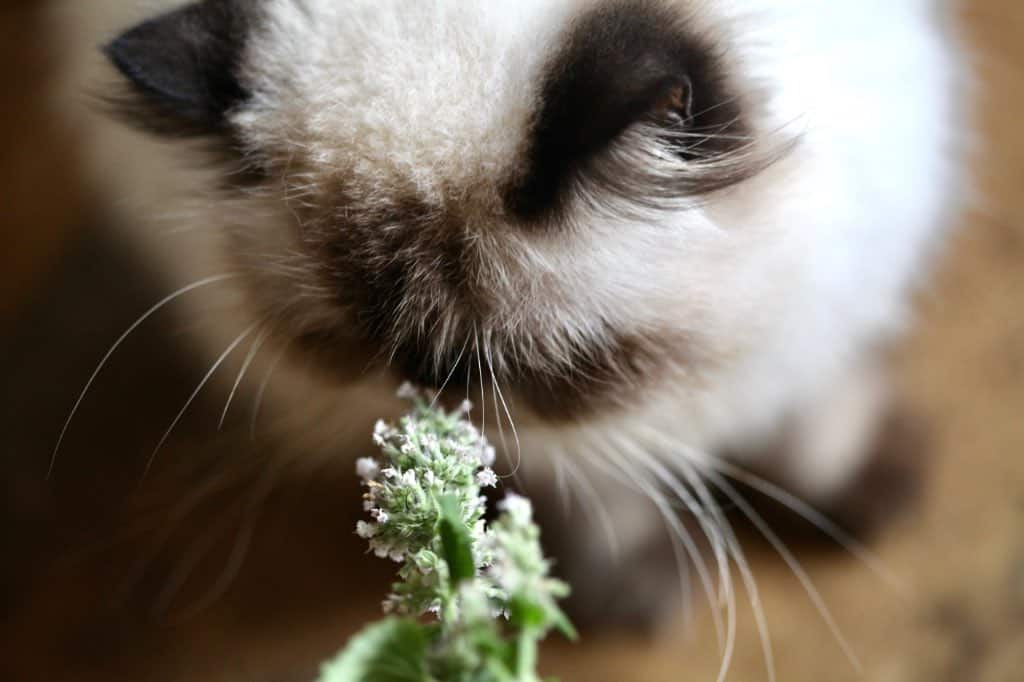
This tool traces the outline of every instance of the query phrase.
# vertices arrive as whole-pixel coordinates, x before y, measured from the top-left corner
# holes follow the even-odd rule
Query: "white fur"
[[[465,187],[465,201],[483,233],[508,235],[495,255],[494,286],[504,290],[503,324],[541,330],[562,341],[590,332],[603,320],[634,329],[666,330],[690,340],[707,366],[666,366],[628,407],[579,426],[551,427],[525,412],[516,416],[525,443],[535,449],[581,450],[582,433],[604,433],[661,448],[669,441],[698,452],[755,445],[771,436],[783,417],[825,398],[873,346],[904,329],[911,289],[926,269],[960,197],[957,146],[963,124],[956,105],[960,53],[944,31],[939,10],[928,0],[738,0],[673,2],[719,44],[724,44],[732,79],[757,99],[756,131],[765,141],[800,138],[791,155],[758,177],[708,201],[626,220],[577,208],[575,221],[587,229],[538,237],[487,220],[498,190],[480,180],[501,175],[521,153],[544,66],[570,20],[601,0],[419,0],[265,0],[266,23],[247,53],[245,77],[258,96],[233,117],[256,152],[286,163],[296,188],[319,189],[330,176],[343,173],[368,201],[408,185],[431,199]],[[295,299],[310,263],[295,243],[293,213],[284,202],[262,197],[230,204],[189,206],[186,233],[154,238],[152,228],[133,214],[131,236],[150,245],[151,258],[181,284],[226,268],[257,268]],[[371,415],[358,413],[352,392],[367,412],[380,410],[392,384],[375,375],[356,388],[336,386],[293,367],[283,367],[272,385],[268,409],[288,407],[297,391],[312,399],[296,425],[320,447]],[[848,443],[864,434],[837,435],[834,447],[814,429],[812,450],[827,462],[806,468],[806,490],[836,487],[836,477],[858,468]],[[249,323],[244,291],[225,287],[203,301],[219,310],[208,338],[217,350]],[[171,213],[163,182],[142,187],[148,215]],[[186,194],[209,185],[209,175],[189,172],[170,183]],[[133,137],[130,148],[146,169],[169,165],[154,160],[154,147]],[[103,125],[105,145],[126,145],[127,134]],[[123,176],[116,184],[119,195],[141,183]],[[310,315],[317,314],[315,293],[309,297]]]

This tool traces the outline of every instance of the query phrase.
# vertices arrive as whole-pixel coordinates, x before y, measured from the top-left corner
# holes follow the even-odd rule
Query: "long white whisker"
[[[243,523],[223,569],[212,587],[182,615],[181,620],[186,620],[202,611],[224,594],[241,570],[255,534],[255,527],[267,500],[271,495],[287,465],[291,463],[292,459],[282,460],[279,465],[272,468],[270,474],[265,477],[263,485],[259,486],[252,495],[246,508]]]
[[[690,466],[680,466],[675,463],[703,503],[717,529],[715,548],[717,554],[720,544],[725,544],[725,557],[716,556],[720,566],[726,564],[722,579],[723,595],[727,611],[728,633],[720,671],[720,680],[724,680],[728,672],[736,644],[737,611],[735,591],[732,582],[731,572],[728,568],[729,556],[735,562],[752,608],[762,647],[762,654],[771,680],[776,676],[774,654],[768,632],[768,627],[757,586],[744,553],[729,522],[702,479]]]
[[[612,460],[616,465],[654,505],[670,533],[682,546],[686,556],[676,555],[680,572],[680,579],[684,610],[692,600],[688,577],[690,565],[696,570],[698,578],[715,620],[715,628],[720,648],[725,652],[722,667],[722,671],[727,671],[731,665],[732,653],[731,638],[727,639],[725,645],[722,644],[722,627],[714,597],[715,593],[708,569],[690,533],[682,523],[664,494],[660,492],[654,484],[645,480],[629,468],[626,463],[620,460]],[[732,618],[729,630],[733,629]],[[718,680],[724,680],[724,673]]]
[[[472,382],[473,368],[473,363],[471,359],[467,359],[467,368],[465,400],[470,403],[471,384]],[[468,336],[467,339],[468,342]]]
[[[479,376],[480,388],[481,416],[481,436],[486,438],[486,414],[487,416],[485,393],[484,387],[485,379],[482,366],[478,332],[474,326],[474,347],[478,372]]]
[[[769,680],[774,681],[776,677],[776,667],[767,618],[762,602],[759,589],[748,561],[730,523],[714,500],[701,478],[689,467],[680,467],[683,474],[704,502],[706,510],[712,515],[717,529],[715,537],[726,544],[727,550],[738,570],[751,606],[762,647],[762,652]],[[730,575],[727,571],[724,582],[728,623],[728,632],[719,675],[719,682],[725,679],[729,671],[736,644],[736,604]],[[674,461],[677,466],[686,459]],[[671,478],[675,478],[670,472],[664,471]]]
[[[148,310],[133,323],[115,342],[101,360],[87,382],[76,401],[62,428],[50,459],[46,478],[49,479],[53,472],[59,450],[65,438],[71,423],[85,398],[100,373],[118,349],[132,333],[154,314],[168,304],[181,296],[211,284],[224,281],[239,276],[236,274],[224,274],[200,280],[182,288],[167,296]]]
[[[225,566],[213,587],[186,611],[179,620],[187,620],[204,610],[225,593],[230,585],[240,572],[252,543],[257,519],[255,514],[245,521],[233,546]]]
[[[567,476],[564,461],[568,456],[552,456],[552,463],[555,473],[556,488],[562,508],[563,515],[567,520],[571,514],[571,490],[568,485]]]
[[[768,624],[757,584],[741,546],[728,520],[721,511],[704,482],[690,467],[679,467],[683,474],[705,502],[706,507],[713,515],[738,569],[751,605],[761,642],[766,667],[770,679],[774,680],[776,673],[774,653],[770,637]],[[711,458],[696,450],[685,447],[681,459],[677,457],[668,460],[677,467],[682,462],[688,462],[698,466],[703,462]],[[664,447],[672,446],[673,442],[663,440]],[[732,647],[735,637],[733,633],[728,644]],[[651,436],[658,438],[659,434],[652,432]]]
[[[254,399],[250,421],[250,439],[255,440],[258,419],[267,390],[274,372],[280,363],[284,358],[293,339],[285,343],[280,350],[269,366],[265,375],[261,381]]]
[[[725,475],[754,489],[788,508],[824,533],[865,565],[892,588],[900,592],[905,592],[907,588],[905,582],[895,575],[879,558],[860,542],[809,504],[782,488],[731,463],[716,458],[709,464]]]
[[[713,484],[729,498],[756,527],[784,561],[799,581],[845,655],[859,675],[863,672],[862,665],[844,636],[821,595],[802,566],[789,549],[771,529],[765,521],[725,478],[713,471],[709,471],[705,474],[711,479]]]
[[[720,682],[728,675],[734,654],[736,639],[736,608],[728,560],[731,556],[738,570],[753,611],[760,638],[769,679],[773,681],[776,675],[774,656],[766,617],[757,584],[744,553],[732,530],[731,526],[709,494],[706,487],[689,467],[682,468],[684,474],[704,501],[704,511],[710,513],[715,523],[710,528],[704,521],[705,515],[688,490],[669,472],[658,465],[652,471],[672,490],[700,521],[702,529],[714,548],[718,564],[727,613],[727,630],[719,676]],[[620,445],[641,463],[646,463],[649,469],[655,462],[651,455],[639,447],[620,440]],[[664,508],[661,515],[672,528],[679,525],[673,514],[666,518]],[[720,548],[723,541],[727,549],[727,555],[723,558]],[[713,608],[712,613],[717,616],[717,609]]]
[[[230,354],[257,328],[258,323],[252,325],[238,336],[217,359],[197,386],[165,432],[149,457],[143,475],[143,479],[148,475],[158,453],[166,443],[172,433],[196,398]]]
[[[435,394],[430,404],[431,408],[435,407],[437,402],[440,398],[444,391],[456,372],[459,365],[468,346],[469,340],[468,335],[454,363],[445,380]]]
[[[182,522],[205,501],[228,488],[238,480],[223,472],[216,475],[210,475],[184,498],[176,501],[154,542],[147,544],[147,550],[132,565],[117,590],[116,603],[124,602],[149,570],[149,566],[153,563]]]
[[[230,529],[228,516],[213,521],[210,525],[204,528],[202,533],[195,542],[191,544],[187,553],[179,559],[173,572],[163,583],[162,588],[156,600],[153,610],[154,614],[162,614],[166,612],[175,598],[192,575],[197,567],[216,544],[218,539]]]
[[[494,379],[494,384],[497,390],[497,394],[504,412],[508,419],[515,443],[516,447],[516,459],[511,474],[515,480],[522,463],[522,450],[520,438],[513,418],[507,402],[499,385],[496,379]],[[493,367],[489,349],[487,349],[488,353],[487,359],[488,364],[492,366],[492,378],[493,376]]]
[[[247,354],[245,358],[227,399],[216,430],[221,431],[225,423],[230,407],[242,381],[252,363],[263,344],[269,336],[269,329],[264,329],[257,337]]]
[[[499,435],[502,451],[507,456],[508,448],[503,424],[502,413],[499,407],[498,398],[497,381],[490,355],[489,345],[485,340],[485,357],[491,381],[492,404],[494,407]]]
[[[665,497],[654,485],[646,481],[630,468],[621,456],[608,446],[597,448],[597,452],[602,453],[608,461],[614,463],[620,472],[655,505],[668,527],[681,541],[694,568],[709,605],[716,605],[715,592],[706,562],[688,530],[682,524]],[[716,631],[720,632],[720,622],[716,622]]]
[[[621,556],[620,546],[609,511],[590,480],[582,469],[564,453],[561,459],[570,478],[578,484],[581,493],[580,497],[596,516],[606,537],[613,556],[617,559]]]
[[[723,654],[723,671],[727,671],[731,663],[732,649],[732,642],[726,639],[720,612],[722,598],[724,594],[729,616],[734,618],[735,610],[733,602],[731,574],[729,568],[728,553],[722,550],[722,519],[715,519],[715,524],[708,519],[708,511],[714,511],[714,506],[708,509],[704,508],[684,485],[641,448],[632,445],[619,439],[619,446],[654,476],[673,493],[694,517],[711,546],[719,571],[719,582],[718,599],[714,598],[710,589],[711,577],[699,549],[694,544],[686,548],[694,562],[704,586],[714,623],[718,645]],[[728,631],[733,632],[736,624],[730,621]]]

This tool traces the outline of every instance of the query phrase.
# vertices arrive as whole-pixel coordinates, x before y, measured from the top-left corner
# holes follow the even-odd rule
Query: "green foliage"
[[[384,620],[370,626],[350,641],[344,652],[334,660],[322,666],[320,682],[438,682],[427,671],[428,630],[418,623],[393,618]]]
[[[441,540],[443,552],[443,558],[448,567],[449,579],[453,586],[457,586],[463,582],[474,578],[476,573],[476,567],[473,555],[473,541],[470,533],[462,521],[462,514],[458,499],[454,496],[446,495],[439,500],[440,516],[438,527],[438,533]]]
[[[577,634],[556,602],[568,594],[568,586],[549,576],[550,563],[544,557],[529,501],[512,493],[499,505],[500,517],[488,528],[483,521],[486,503],[480,487],[497,485],[497,478],[491,468],[495,452],[466,418],[468,406],[452,414],[432,407],[416,392],[406,386],[400,393],[414,399],[414,409],[394,427],[379,421],[373,434],[384,458],[359,460],[356,468],[366,487],[365,508],[374,521],[358,523],[357,532],[378,556],[401,564],[392,592],[384,602],[384,610],[402,615],[372,625],[351,640],[342,654],[323,667],[320,682],[541,682],[536,671],[538,643],[554,628],[573,639]],[[426,622],[433,615],[438,622]]]

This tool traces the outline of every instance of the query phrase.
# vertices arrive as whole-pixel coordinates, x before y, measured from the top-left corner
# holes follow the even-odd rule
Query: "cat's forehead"
[[[631,97],[650,106],[646,87],[663,88],[663,73],[710,81],[708,91],[719,86],[706,61],[710,52],[699,4],[685,0],[491,0],[483,3],[460,0],[266,0],[246,42],[240,75],[250,96],[232,120],[259,153],[282,155],[292,171],[326,172],[333,168],[383,184],[399,178],[426,198],[520,171],[546,115],[556,127],[584,130],[589,110],[607,106],[606,88],[619,101],[605,118],[630,117]],[[619,128],[619,120],[601,120],[601,113],[594,115],[599,127]],[[692,65],[699,73],[685,73]]]
[[[276,148],[313,154],[309,162],[357,169],[360,162],[372,164],[374,173],[393,171],[400,174],[430,167],[439,175],[478,174],[488,166],[507,164],[516,153],[535,109],[542,75],[572,20],[590,2],[538,0],[471,2],[448,0],[348,0],[273,0],[266,4],[247,45],[242,75],[254,96],[236,119],[263,150]]]

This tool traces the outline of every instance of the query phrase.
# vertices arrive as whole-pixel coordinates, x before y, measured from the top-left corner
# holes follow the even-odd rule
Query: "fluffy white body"
[[[441,202],[459,188],[466,213],[484,235],[505,234],[490,266],[500,317],[509,328],[531,329],[556,344],[579,335],[600,334],[594,322],[683,338],[695,349],[686,362],[666,362],[621,406],[574,421],[547,421],[507,391],[527,464],[543,472],[548,464],[588,465],[600,443],[623,455],[645,453],[661,461],[675,457],[712,467],[711,452],[755,452],[787,423],[791,453],[784,479],[806,497],[825,500],[857,473],[885,403],[886,389],[874,353],[908,324],[910,296],[934,259],[964,193],[960,154],[964,137],[962,52],[948,31],[946,10],[929,0],[737,0],[668,2],[722,50],[728,77],[750,106],[753,134],[762,144],[796,140],[784,158],[751,179],[720,193],[628,218],[575,205],[569,210],[582,231],[537,235],[511,229],[493,210],[496,192],[485,180],[516,162],[528,132],[542,71],[568,24],[600,0],[524,0],[477,3],[458,0],[264,0],[264,19],[247,47],[241,76],[258,94],[230,115],[252,153],[287,170],[278,190],[206,201],[216,171],[196,169],[187,154],[103,123],[97,156],[118,197],[134,196],[126,231],[177,287],[223,272],[247,272],[189,297],[202,347],[212,358],[259,317],[248,305],[254,288],[304,306],[307,319],[330,316],[309,255],[297,240],[297,212],[341,176],[362,207],[390,200],[398,187]],[[353,383],[338,384],[288,356],[275,369],[263,410],[316,458],[390,408],[398,378],[382,370]],[[255,360],[257,377],[274,363],[273,340]],[[113,10],[107,29],[124,28],[134,19],[107,2]]]

